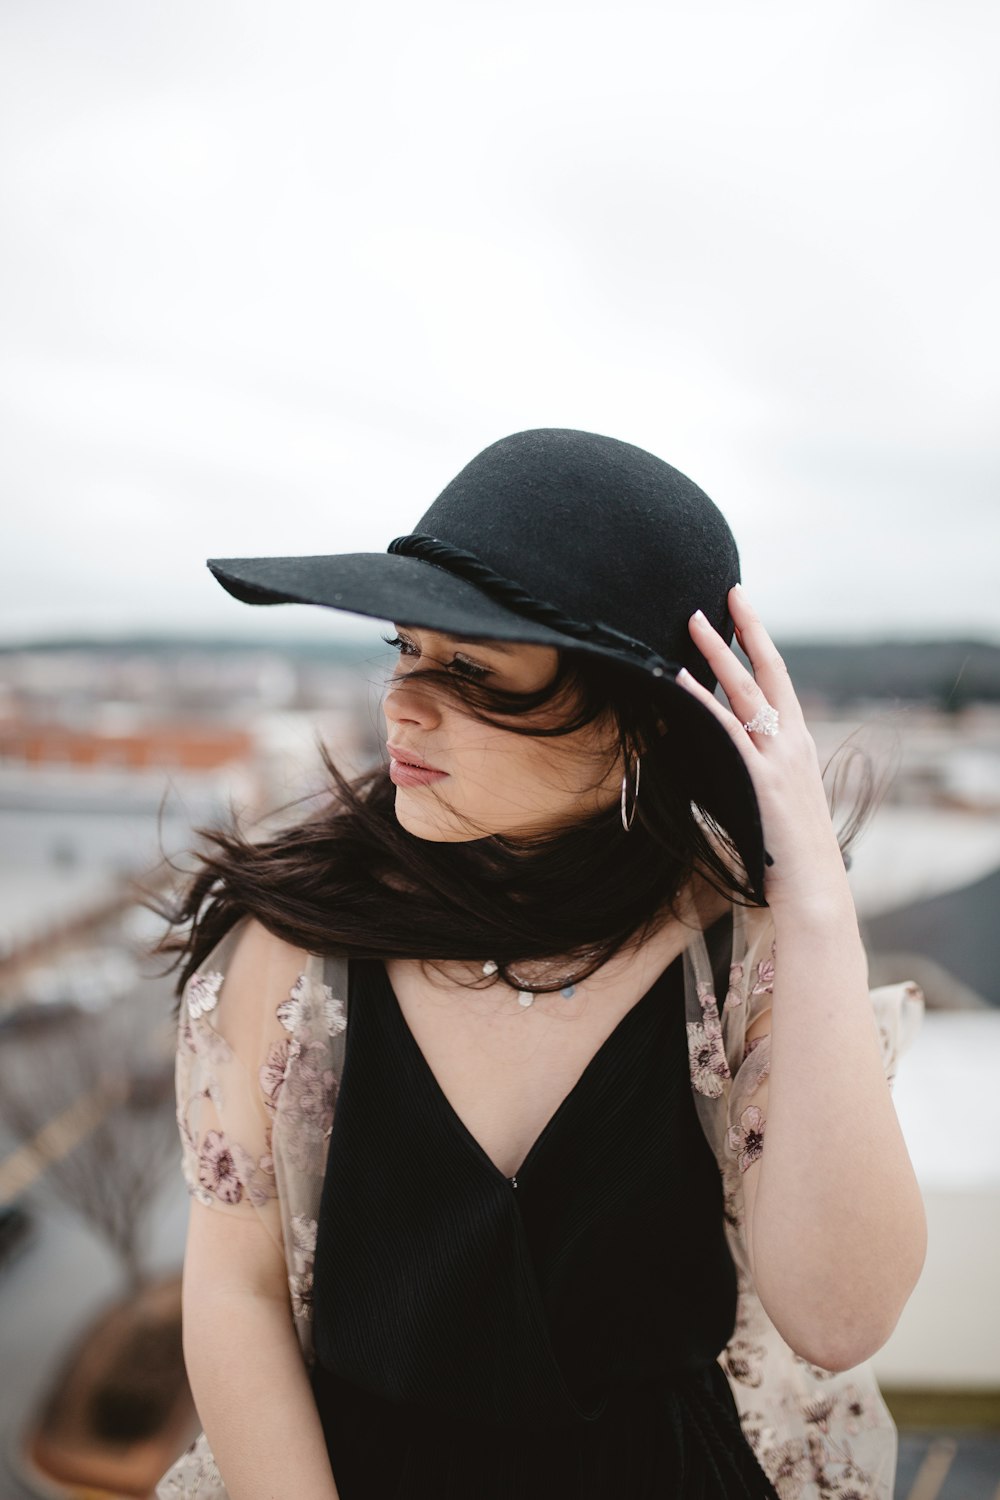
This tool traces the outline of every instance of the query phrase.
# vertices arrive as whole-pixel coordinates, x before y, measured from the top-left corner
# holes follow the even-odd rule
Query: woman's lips
[[[387,746],[390,756],[389,774],[392,782],[397,786],[408,787],[427,785],[443,778],[448,774],[418,763],[407,760],[405,752]]]

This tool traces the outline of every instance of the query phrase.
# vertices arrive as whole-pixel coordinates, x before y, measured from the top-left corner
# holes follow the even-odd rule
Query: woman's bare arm
[[[776,932],[769,1071],[766,1093],[766,1141],[743,1175],[748,1253],[760,1301],[785,1340],[801,1355],[827,1369],[849,1369],[884,1345],[917,1281],[926,1253],[926,1223],[920,1192],[890,1096],[869,996],[867,959],[822,777],[819,755],[783,660],[740,585],[727,595],[735,631],[751,665],[749,673],[703,614],[692,615],[688,629],[731,702],[728,710],[692,674],[677,677],[729,731],[754,785],[768,853],[763,889]],[[780,733],[749,729],[765,706],[779,715]],[[747,1127],[759,1135],[760,1120],[750,1119]]]
[[[220,1213],[192,1201],[183,1280],[184,1354],[193,1395],[207,1438],[232,1500],[337,1500],[337,1491],[318,1413],[292,1320],[284,1259],[263,1228],[253,1221]]]
[[[887,1341],[919,1276],[926,1250],[926,1224],[921,1196],[886,1082],[868,991],[867,964],[845,878],[841,904],[819,912],[783,908],[775,914],[776,948],[772,1011],[748,1032],[748,1040],[771,1028],[770,1078],[753,1101],[767,1118],[761,1157],[743,1174],[748,1250],[759,1297],[781,1334],[798,1352],[826,1369],[846,1369],[875,1353]]]

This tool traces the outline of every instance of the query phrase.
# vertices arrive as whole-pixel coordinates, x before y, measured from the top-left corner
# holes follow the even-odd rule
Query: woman
[[[232,560],[209,564],[227,590],[248,603],[304,602],[394,620],[400,659],[384,698],[389,764],[348,785],[328,760],[336,793],[317,815],[258,844],[221,832],[182,902],[178,1114],[192,1205],[184,1290],[186,1359],[205,1434],[162,1482],[159,1494],[322,1497],[566,1497],[891,1496],[896,1434],[865,1363],[892,1331],[924,1262],[925,1215],[885,1081],[920,1011],[915,985],[868,992],[865,955],[812,740],[785,668],[740,585],[736,545],[718,508],[687,478],[643,450],[594,434],[542,428],[493,443],[451,482],[412,533],[381,555]],[[728,647],[733,627],[751,670]]]

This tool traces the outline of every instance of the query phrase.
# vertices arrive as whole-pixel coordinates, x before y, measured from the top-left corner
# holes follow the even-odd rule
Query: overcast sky
[[[330,628],[333,617],[309,609],[251,610],[226,596],[203,567],[206,556],[376,550],[409,529],[450,477],[491,440],[529,426],[574,426],[645,445],[696,479],[726,513],[740,545],[746,590],[777,638],[975,633],[1000,642],[997,151],[999,7],[979,0],[772,0],[644,4],[514,0],[333,5],[325,1],[6,0],[0,12],[0,471],[4,520],[0,564],[0,642],[65,630],[188,629]]]

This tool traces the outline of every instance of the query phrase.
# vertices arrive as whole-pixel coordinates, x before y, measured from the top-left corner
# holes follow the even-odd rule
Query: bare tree
[[[174,1124],[171,1056],[153,1022],[149,991],[140,991],[96,1014],[74,1012],[14,1029],[0,1040],[0,1120],[21,1144],[19,1155],[26,1179],[36,1178],[62,1202],[72,1207],[106,1242],[120,1261],[130,1293],[147,1282],[143,1261],[143,1237],[148,1213],[168,1171],[176,1166],[177,1138]]]

